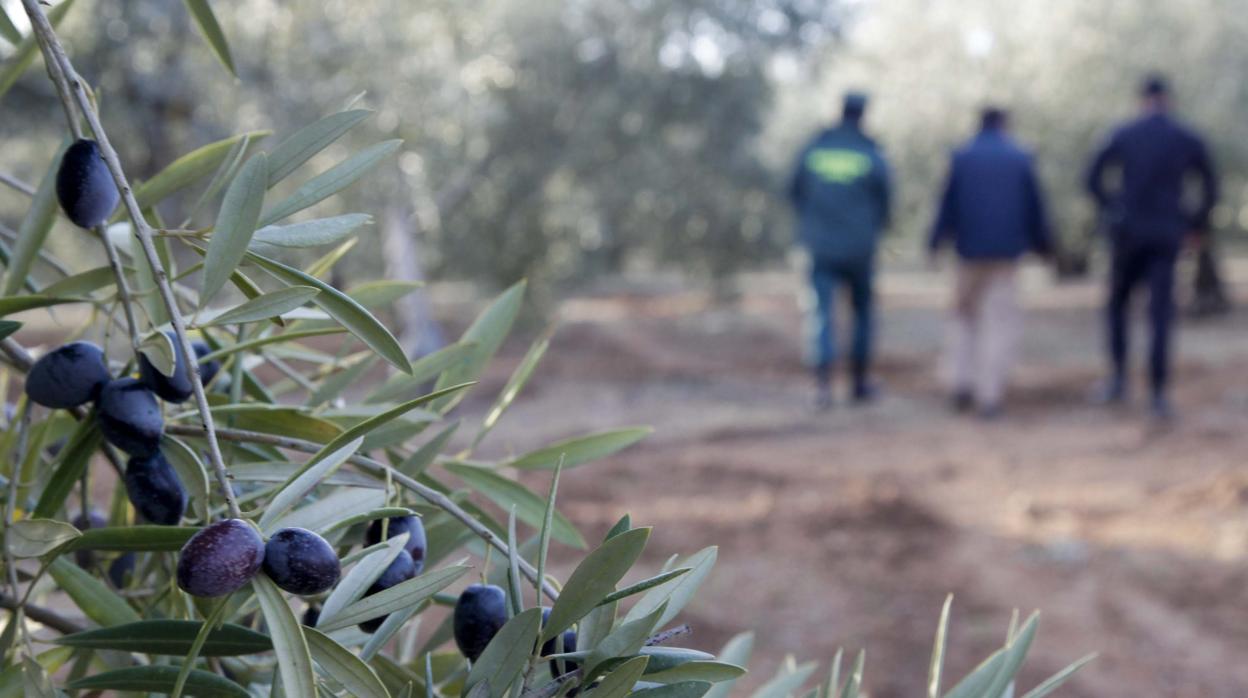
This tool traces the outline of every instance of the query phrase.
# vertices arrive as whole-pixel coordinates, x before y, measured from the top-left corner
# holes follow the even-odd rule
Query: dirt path
[[[657,526],[646,560],[656,568],[669,554],[720,544],[719,564],[690,615],[697,645],[712,649],[743,628],[759,630],[750,686],[769,676],[784,655],[827,661],[839,646],[868,648],[868,687],[876,698],[920,695],[939,607],[947,591],[955,593],[948,676],[961,675],[1002,638],[1012,608],[1043,610],[1040,636],[1022,676],[1024,689],[1087,651],[1102,655],[1062,696],[1248,696],[1248,499],[1248,359],[1245,315],[1184,329],[1176,400],[1183,418],[1166,432],[1150,429],[1139,409],[1115,413],[1084,406],[1083,396],[1100,367],[1095,287],[1081,285],[1055,288],[1040,278],[1029,278],[1026,350],[1006,421],[984,424],[948,415],[935,369],[941,336],[941,279],[919,273],[885,278],[881,371],[888,395],[871,409],[811,413],[809,387],[795,348],[800,320],[786,276],[752,278],[738,309],[714,309],[699,294],[609,295],[572,301],[542,369],[486,450],[496,455],[589,430],[636,423],[656,425],[655,437],[601,465],[569,473],[561,490],[562,509],[596,535],[627,510],[636,523]],[[479,396],[499,387],[525,347],[511,346]]]

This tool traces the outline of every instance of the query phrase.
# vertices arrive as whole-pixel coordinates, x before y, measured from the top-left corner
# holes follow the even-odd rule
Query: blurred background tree
[[[1020,137],[1036,150],[1061,237],[1076,258],[1085,257],[1095,216],[1080,188],[1086,157],[1114,122],[1131,115],[1137,78],[1153,68],[1173,76],[1181,113],[1210,136],[1223,177],[1225,197],[1214,218],[1225,234],[1248,228],[1248,88],[1240,78],[1248,62],[1248,4],[1242,0],[996,3],[988,0],[935,4],[917,0],[859,2],[696,0],[383,1],[280,4],[249,0],[217,9],[237,52],[268,57],[265,67],[244,66],[240,85],[224,77],[180,3],[99,1],[68,19],[63,33],[95,71],[103,109],[135,174],[149,176],[188,148],[248,129],[272,126],[279,134],[338,108],[368,86],[359,103],[378,111],[370,124],[321,156],[328,165],[360,143],[400,136],[407,144],[387,172],[321,208],[378,211],[381,216],[343,273],[472,280],[496,287],[524,275],[548,289],[623,271],[674,270],[729,288],[735,272],[779,261],[790,241],[787,206],[780,194],[796,147],[834,114],[844,88],[866,88],[875,98],[867,123],[895,162],[899,191],[892,255],[916,257],[949,149],[971,132],[978,108],[991,100],[1012,109]],[[56,101],[43,77],[30,70],[0,101],[6,171],[28,178],[44,165],[57,133]],[[0,223],[14,227],[22,201],[0,193]],[[45,137],[38,140],[14,115],[47,115]]]

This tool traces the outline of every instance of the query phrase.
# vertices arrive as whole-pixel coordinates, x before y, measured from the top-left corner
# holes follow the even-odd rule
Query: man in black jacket
[[[960,411],[977,407],[984,418],[992,419],[1001,415],[1006,384],[1023,318],[1017,300],[1017,272],[1020,258],[1031,251],[1046,256],[1051,250],[1049,228],[1042,194],[1031,157],[1008,133],[1006,112],[999,108],[984,109],[979,133],[954,153],[929,245],[934,256],[945,241],[952,242],[959,259],[949,346],[949,360],[955,407]]]
[[[1107,313],[1111,374],[1097,398],[1106,403],[1122,403],[1127,397],[1128,326],[1127,312],[1133,289],[1144,282],[1149,286],[1149,311],[1152,327],[1150,370],[1153,416],[1166,421],[1174,415],[1168,396],[1171,332],[1175,316],[1173,289],[1176,262],[1185,239],[1195,239],[1207,232],[1209,215],[1218,197],[1217,180],[1205,145],[1200,137],[1174,119],[1169,112],[1169,89],[1163,77],[1150,75],[1141,87],[1142,115],[1117,129],[1091,162],[1086,185],[1107,219],[1113,259]],[[1194,211],[1183,206],[1184,183],[1189,174],[1199,177],[1201,195]],[[1120,184],[1111,192],[1106,185],[1106,172],[1118,168]]]

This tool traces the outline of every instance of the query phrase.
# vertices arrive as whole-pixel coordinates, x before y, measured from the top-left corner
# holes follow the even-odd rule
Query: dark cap
[[[843,116],[848,119],[857,119],[861,117],[865,111],[868,101],[868,97],[865,93],[856,91],[851,91],[846,93],[843,99]]]
[[[1141,83],[1140,91],[1142,96],[1147,97],[1159,97],[1166,96],[1169,92],[1169,87],[1168,82],[1164,75],[1156,73],[1147,74]]]
[[[981,113],[981,128],[985,130],[995,130],[1004,128],[1008,122],[1008,112],[1003,108],[996,106],[986,106]]]

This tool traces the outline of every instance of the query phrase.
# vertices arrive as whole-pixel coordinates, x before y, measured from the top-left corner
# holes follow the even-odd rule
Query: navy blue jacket
[[[960,257],[979,260],[1015,259],[1029,251],[1048,253],[1051,249],[1050,236],[1042,193],[1035,173],[1031,156],[1001,130],[984,130],[955,152],[929,245],[934,250],[947,240],[952,240]]]
[[[790,183],[789,194],[797,214],[799,239],[815,258],[836,262],[869,262],[874,256],[880,231],[887,225],[890,202],[890,183],[887,163],[873,140],[864,134],[856,124],[844,123],[821,133],[801,151]]]
[[[1164,112],[1156,111],[1130,122],[1118,129],[1096,155],[1087,175],[1087,188],[1102,209],[1118,242],[1131,243],[1178,243],[1187,231],[1207,229],[1209,213],[1218,199],[1218,184],[1206,147],[1199,137]],[[1201,183],[1201,195],[1194,210],[1185,209],[1183,201],[1184,180],[1188,174],[1197,174]],[[1112,166],[1121,170],[1120,184],[1113,193],[1105,187],[1105,174]]]

